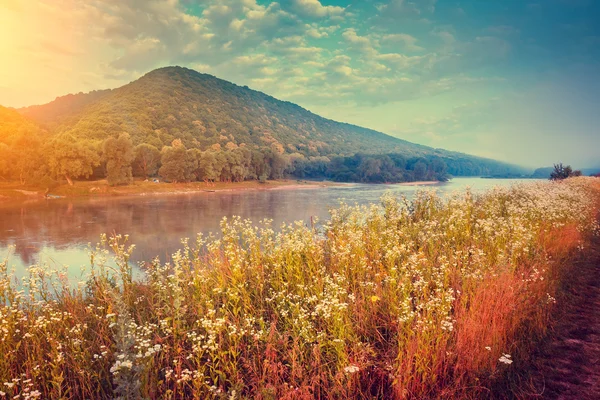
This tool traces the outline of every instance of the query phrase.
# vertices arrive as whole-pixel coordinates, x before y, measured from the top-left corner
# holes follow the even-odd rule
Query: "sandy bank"
[[[207,184],[203,182],[181,183],[156,183],[148,181],[135,181],[132,185],[111,187],[107,184],[105,179],[100,181],[86,181],[76,182],[74,186],[61,185],[49,191],[50,198],[46,199],[45,194],[46,189],[31,187],[24,189],[20,185],[7,183],[0,185],[0,203],[31,201],[49,201],[62,198],[91,198],[124,197],[170,195],[205,193],[281,190],[316,189],[339,185],[331,182],[319,182],[299,180],[277,180],[260,183],[256,181],[233,182],[229,183],[218,182],[213,184]]]
[[[440,181],[416,181],[414,182],[406,182],[400,183],[397,185],[406,186],[418,186],[435,185],[441,183]]]

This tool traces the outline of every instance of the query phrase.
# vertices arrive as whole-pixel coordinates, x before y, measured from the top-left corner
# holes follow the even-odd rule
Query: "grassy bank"
[[[500,385],[529,358],[531,341],[544,335],[565,268],[572,258],[585,254],[589,236],[600,233],[595,219],[600,187],[594,178],[578,178],[560,182],[532,183],[477,195],[466,193],[445,200],[423,191],[413,202],[384,196],[382,204],[365,207],[343,206],[333,211],[322,232],[296,223],[277,230],[266,221],[258,225],[234,218],[223,222],[221,239],[200,237],[183,243],[171,264],[147,263],[147,280],[133,281],[128,261],[131,250],[124,237],[108,238],[90,252],[94,277],[75,289],[35,265],[20,290],[13,281],[6,262],[0,266],[0,390],[9,397],[34,398],[238,398],[280,399],[345,398],[478,398],[509,387]],[[108,257],[115,257],[119,272],[105,266]]]
[[[259,190],[282,188],[309,187],[317,187],[333,184],[329,182],[317,182],[302,180],[282,180],[271,180],[261,183],[255,180],[239,182],[219,182],[208,184],[201,182],[179,183],[167,183],[163,182],[157,183],[150,181],[136,180],[132,184],[123,186],[109,186],[106,180],[90,181],[80,181],[71,186],[65,183],[54,187],[49,191],[49,195],[68,198],[85,197],[118,196],[129,196],[159,194],[169,194],[222,191]],[[0,202],[43,199],[47,188],[33,185],[22,185],[17,182],[0,182]]]

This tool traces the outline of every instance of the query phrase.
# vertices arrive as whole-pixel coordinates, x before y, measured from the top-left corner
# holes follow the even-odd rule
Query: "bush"
[[[554,164],[554,169],[551,174],[549,180],[562,180],[571,177],[583,176],[580,170],[573,171],[570,165],[565,166],[561,163],[557,164]]]

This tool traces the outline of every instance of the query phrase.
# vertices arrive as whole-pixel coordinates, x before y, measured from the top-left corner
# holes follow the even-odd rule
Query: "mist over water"
[[[0,205],[0,260],[9,257],[9,266],[15,268],[18,276],[23,276],[27,266],[35,264],[46,264],[52,267],[69,266],[68,272],[71,279],[81,279],[83,267],[89,266],[88,245],[95,247],[103,233],[129,234],[129,243],[136,245],[132,258],[134,262],[153,260],[157,256],[163,261],[168,260],[171,254],[181,248],[181,238],[193,239],[199,234],[219,233],[223,217],[239,216],[243,219],[250,219],[256,224],[265,218],[273,220],[272,227],[277,230],[282,224],[300,220],[308,224],[317,219],[324,222],[328,217],[330,209],[336,207],[343,201],[351,205],[378,202],[383,194],[389,191],[398,196],[403,195],[411,199],[418,190],[435,190],[442,194],[462,190],[469,186],[474,191],[482,191],[497,185],[506,186],[521,181],[512,179],[455,178],[450,182],[426,186],[379,185],[353,184],[335,187],[246,191],[144,196],[121,198],[63,199]]]

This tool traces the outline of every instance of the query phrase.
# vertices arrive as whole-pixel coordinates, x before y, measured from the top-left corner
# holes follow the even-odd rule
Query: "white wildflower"
[[[509,365],[513,363],[513,361],[510,354],[504,354],[499,358],[499,362],[501,362],[505,364]]]
[[[352,374],[357,372],[360,370],[358,366],[354,365],[351,365],[344,368],[344,372],[347,373]]]

